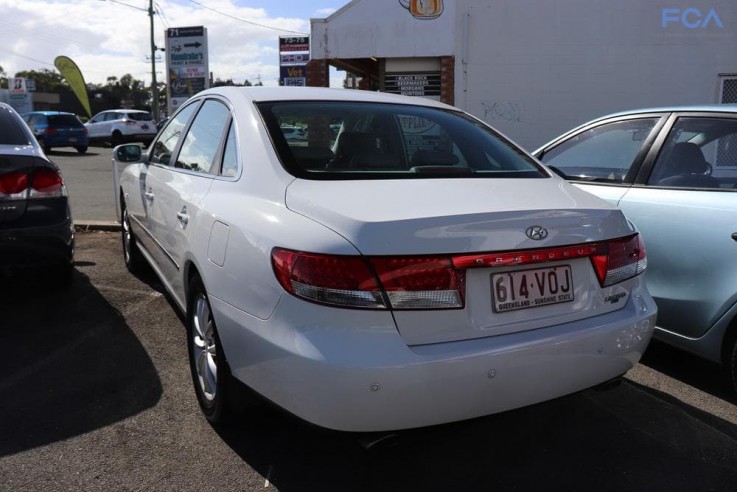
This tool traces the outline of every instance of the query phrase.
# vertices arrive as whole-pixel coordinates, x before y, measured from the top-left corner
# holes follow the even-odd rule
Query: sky
[[[149,85],[151,81],[149,0],[0,0],[0,65],[10,77],[23,70],[55,70],[53,63],[57,56],[66,55],[77,63],[87,83],[104,84],[109,76],[121,77],[127,73]],[[260,80],[265,85],[278,85],[278,37],[289,35],[310,35],[310,18],[324,18],[348,3],[350,0],[154,0],[154,37],[156,46],[164,48],[164,30],[174,27],[203,26],[208,30],[209,68],[215,78],[242,83],[246,80],[256,83]],[[156,71],[158,81],[165,81],[165,60],[163,52],[158,52]],[[342,75],[333,74],[337,81]]]

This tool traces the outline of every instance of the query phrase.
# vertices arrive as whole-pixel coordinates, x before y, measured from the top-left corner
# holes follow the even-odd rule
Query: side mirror
[[[123,144],[125,145],[120,145],[114,148],[113,153],[115,160],[126,163],[139,162],[142,156],[142,149],[140,145],[134,144]]]

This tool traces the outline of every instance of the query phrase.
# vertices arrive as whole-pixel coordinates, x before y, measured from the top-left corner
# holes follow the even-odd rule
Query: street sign
[[[172,114],[190,97],[205,89],[209,88],[209,66],[207,36],[207,29],[201,25],[192,27],[169,28],[166,32],[167,89],[168,93],[168,114]]]

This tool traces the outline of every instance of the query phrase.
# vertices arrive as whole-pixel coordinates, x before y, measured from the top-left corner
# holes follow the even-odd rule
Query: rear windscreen
[[[49,115],[48,118],[49,125],[53,127],[83,127],[82,123],[73,115]]]
[[[28,136],[21,125],[25,123],[17,117],[10,111],[4,108],[0,108],[0,145],[29,145],[29,141]]]
[[[281,101],[264,103],[257,105],[268,128],[277,153],[286,169],[293,175],[310,179],[376,179],[437,177],[524,178],[537,178],[549,176],[522,151],[485,125],[461,112],[406,104],[328,101]]]

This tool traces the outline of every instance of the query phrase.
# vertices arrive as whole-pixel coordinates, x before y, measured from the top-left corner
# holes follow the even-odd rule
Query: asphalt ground
[[[538,405],[470,421],[391,434],[349,434],[319,429],[266,405],[243,413],[234,425],[213,429],[199,413],[188,369],[184,326],[152,272],[136,278],[124,269],[118,232],[78,232],[74,282],[69,289],[55,290],[47,286],[43,275],[0,279],[0,331],[6,347],[0,379],[0,490],[17,491],[56,490],[460,490],[737,491],[737,402],[724,385],[717,366],[659,344],[652,344],[643,360],[619,386],[604,391],[590,390]]]

